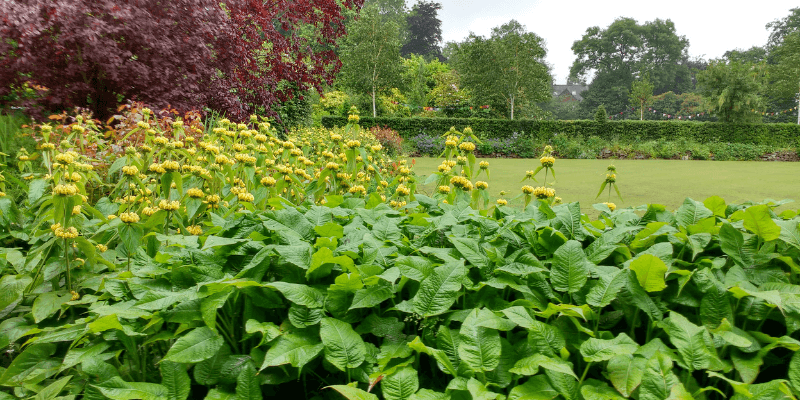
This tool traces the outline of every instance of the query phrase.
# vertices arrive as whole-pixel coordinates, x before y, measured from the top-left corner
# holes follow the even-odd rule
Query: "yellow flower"
[[[81,297],[79,293],[73,290],[73,291],[70,292],[71,296],[71,301],[75,301],[80,300]]]
[[[98,251],[103,252],[104,252],[108,250],[108,247],[106,245],[102,244],[97,244],[96,247]]]
[[[459,145],[459,147],[462,151],[469,152],[467,153],[474,151],[476,146],[475,145],[474,143],[470,142],[464,142]]]
[[[72,210],[72,215],[79,215],[81,212],[81,205],[75,205]]]
[[[555,190],[552,188],[542,187],[538,187],[534,189],[533,193],[537,198],[542,199],[550,198],[555,196]]]
[[[54,232],[57,237],[67,239],[73,239],[77,237],[78,236],[78,232],[76,228],[74,227],[69,227],[65,229],[59,226]]]
[[[189,188],[186,193],[189,197],[194,198],[203,198],[205,194],[204,194],[203,190],[202,190],[198,188]]]
[[[221,201],[220,196],[215,194],[216,195],[209,195],[206,197],[206,201],[210,204],[217,204]]]
[[[604,204],[612,211],[613,211],[617,208],[615,204],[610,202],[605,202],[602,204]]]
[[[127,224],[129,224],[139,222],[140,218],[138,214],[134,212],[126,212],[121,214],[120,215],[120,220]]]
[[[154,144],[156,144],[158,146],[164,146],[168,144],[169,142],[169,140],[167,138],[163,137],[157,137],[155,138],[154,139]]]
[[[65,184],[60,184],[55,187],[53,191],[56,195],[65,196],[73,196],[78,194],[79,192],[78,188],[74,184],[70,184],[64,185]]]
[[[51,143],[42,143],[40,147],[41,147],[42,150],[53,150],[55,149],[55,145]]]
[[[338,170],[339,166],[339,164],[334,162],[328,162],[326,165],[326,169],[334,171]]]
[[[488,183],[483,181],[478,181],[474,184],[477,189],[484,190],[488,188]]]
[[[57,154],[55,157],[55,161],[62,164],[66,165],[70,164],[74,162],[74,158],[72,154],[66,153],[60,153],[62,154]]]
[[[479,164],[479,168],[484,170],[489,168],[489,162],[487,161],[481,161]]]
[[[252,202],[254,201],[254,197],[251,193],[245,192],[243,193],[241,192],[237,194],[239,201],[248,202]]]
[[[408,196],[410,193],[410,189],[404,185],[399,185],[396,189],[395,193],[396,193],[401,196]]]
[[[358,185],[351,187],[349,190],[350,193],[354,194],[358,194],[362,195],[362,196],[366,194],[366,190],[364,186],[360,185]]]
[[[545,156],[540,158],[541,165],[544,167],[551,167],[554,165],[555,159],[554,157],[550,156]]]
[[[614,183],[616,180],[616,175],[613,173],[606,175],[606,180],[605,178],[606,183]]]
[[[192,225],[187,227],[186,228],[187,232],[191,234],[192,235],[198,236],[202,234],[202,228],[198,225]]]
[[[107,219],[109,220],[113,220],[113,219],[117,218],[117,216],[113,214],[109,214],[111,215],[107,215]]]
[[[136,176],[140,173],[139,172],[138,168],[135,166],[123,166],[122,169],[123,174],[127,176]]]
[[[533,187],[529,185],[526,185],[522,187],[522,190],[524,194],[529,195],[533,193],[534,192],[534,188]]]
[[[445,185],[442,185],[438,187],[438,192],[442,194],[449,194],[450,192],[450,187]]]
[[[276,181],[273,177],[269,176],[268,176],[261,179],[261,184],[267,187],[272,187],[276,185]]]
[[[178,210],[180,206],[180,202],[178,201],[170,201],[164,200],[162,199],[159,203],[158,205],[160,209],[167,211],[173,211]]]
[[[145,216],[150,216],[156,213],[159,209],[155,207],[148,207],[150,206],[146,207],[142,210],[142,214],[147,215]]]
[[[172,171],[176,171],[180,170],[180,165],[177,161],[171,160],[165,160],[161,165],[164,170],[172,172]]]

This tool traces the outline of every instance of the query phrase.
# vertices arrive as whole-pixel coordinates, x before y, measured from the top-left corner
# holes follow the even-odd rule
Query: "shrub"
[[[421,155],[438,156],[444,149],[444,139],[439,136],[424,134],[420,134],[411,139],[414,144],[415,152]]]
[[[396,131],[385,126],[383,127],[374,127],[369,130],[380,143],[389,156],[394,157],[401,155],[403,152],[403,140]]]

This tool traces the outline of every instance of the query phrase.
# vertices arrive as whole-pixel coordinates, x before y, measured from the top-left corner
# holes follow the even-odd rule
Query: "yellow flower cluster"
[[[139,175],[139,171],[138,167],[134,166],[123,166],[122,169],[123,174],[127,176],[137,176]]]
[[[202,189],[196,188],[191,188],[186,191],[187,195],[191,198],[203,198],[205,195]]]
[[[57,237],[65,239],[75,239],[78,235],[78,230],[74,227],[69,227],[65,229],[58,224],[56,224],[60,226],[58,226],[54,229],[54,233]]]
[[[614,183],[616,180],[616,174],[612,173],[610,174],[606,174],[606,178],[605,179],[606,183]]]
[[[483,170],[485,170],[489,168],[489,162],[487,161],[481,161],[479,164],[479,168]]]
[[[442,186],[438,186],[438,192],[442,194],[449,194],[451,190],[449,186],[445,185],[440,185]]]
[[[64,196],[71,196],[78,195],[79,191],[76,185],[72,184],[59,184],[53,189],[53,193],[57,195]]]
[[[346,145],[347,147],[353,149],[351,148],[356,148],[361,146],[361,145],[360,141],[356,140],[351,140],[346,143]]]
[[[351,187],[349,190],[350,193],[355,194],[359,194],[362,196],[366,195],[366,188],[362,185],[358,185]]]
[[[533,187],[529,185],[526,185],[521,188],[521,189],[524,194],[529,195],[533,193],[534,192],[534,188]],[[529,172],[531,172],[530,170]]]
[[[96,247],[99,252],[104,252],[108,250],[108,247],[106,245],[102,244],[97,244]]]
[[[543,187],[536,187],[533,192],[534,196],[535,196],[540,199],[545,199],[556,196],[555,195],[555,191],[553,188]]]
[[[508,203],[509,202],[505,199],[497,199],[496,203],[498,204],[496,205],[507,205]]]
[[[401,196],[406,196],[410,195],[411,191],[409,188],[404,185],[400,184],[396,189],[395,193],[396,193]]]
[[[464,191],[470,191],[473,189],[473,185],[470,181],[470,180],[465,177],[461,176],[455,176],[450,179],[450,183],[456,187],[461,189]]]
[[[610,202],[605,202],[602,204],[604,204],[612,211],[613,211],[617,208],[615,204]]]
[[[470,142],[464,142],[459,145],[459,147],[461,150],[466,152],[469,153],[474,151],[476,147],[474,143]]]
[[[247,192],[241,192],[237,194],[237,199],[238,197],[239,201],[246,202],[252,202],[254,201],[254,197],[251,193]]]
[[[448,136],[445,142],[445,146],[452,149],[456,148],[458,145],[458,138],[455,136]]]
[[[192,235],[198,236],[202,234],[202,228],[198,225],[191,225],[187,227],[186,228],[187,232],[191,234]]]
[[[75,161],[75,157],[73,154],[67,153],[63,153],[55,155],[55,161],[62,164],[67,165],[72,163]]]
[[[550,156],[545,156],[540,158],[541,165],[544,167],[551,167],[554,165],[555,159],[554,157]]]
[[[266,187],[273,187],[275,186],[277,182],[274,178],[270,176],[265,176],[267,177],[262,178],[260,182],[263,185]]]
[[[157,206],[161,209],[167,211],[174,211],[178,210],[180,206],[180,202],[178,201],[170,201],[162,199]]]
[[[119,215],[119,217],[121,221],[127,224],[130,224],[139,222],[140,218],[138,214],[134,212],[125,212]]]
[[[477,189],[484,190],[488,189],[488,183],[483,181],[478,181],[474,184]]]

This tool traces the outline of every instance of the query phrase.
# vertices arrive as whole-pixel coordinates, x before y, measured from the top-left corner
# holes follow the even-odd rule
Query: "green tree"
[[[710,106],[710,111],[717,115],[721,122],[734,123],[747,123],[760,122],[762,118],[760,113],[764,111],[764,100],[762,93],[765,83],[765,63],[755,64],[721,60],[714,60],[709,63],[708,68],[697,75],[698,85],[701,94],[707,99]]]
[[[745,50],[736,49],[727,51],[723,54],[723,58],[727,60],[748,63],[756,63],[768,60],[767,59],[767,52],[766,48],[758,46],[754,46],[749,49]]]
[[[769,66],[771,82],[769,86],[771,95],[781,98],[792,98],[798,100],[798,114],[797,123],[800,124],[800,31],[795,31],[784,37],[780,45],[774,48],[772,53],[775,64]]]
[[[408,40],[401,49],[401,55],[406,56],[413,54],[418,54],[423,56],[427,59],[433,59],[444,60],[440,46],[442,39],[441,21],[438,17],[438,10],[442,9],[441,3],[430,1],[419,1],[413,7],[411,12],[406,18],[409,35]]]
[[[377,116],[376,100],[378,95],[396,86],[401,66],[399,28],[395,22],[381,14],[376,6],[370,6],[362,9],[359,17],[351,26],[350,31],[341,51],[342,68],[339,77],[343,86],[359,93],[370,93],[371,97],[373,117]]]
[[[593,77],[591,87],[583,96],[589,102],[581,107],[588,112],[603,103],[612,113],[626,110],[628,103],[628,96],[633,82],[637,76],[649,76],[657,94],[672,90],[678,93],[691,89],[692,82],[687,51],[689,41],[683,36],[678,36],[671,20],[657,20],[640,25],[632,18],[620,18],[604,29],[596,26],[588,28],[582,39],[574,42],[572,48],[576,56],[570,71],[570,80],[587,80]]]
[[[653,96],[653,85],[647,77],[633,82],[629,98],[630,103],[638,105],[640,113],[640,120],[643,120],[644,114],[643,110],[650,102]]]
[[[546,52],[543,39],[534,33],[526,31],[525,27],[515,20],[492,29],[491,37],[486,38],[472,34],[463,42],[457,45],[453,61],[465,87],[471,89],[477,101],[491,104],[494,108],[506,111],[510,119],[514,119],[515,111],[522,109],[527,105],[549,100],[550,96],[550,85],[552,78],[544,60]]]
[[[597,107],[596,113],[595,111],[594,118],[595,122],[602,123],[604,123],[608,121],[608,115],[606,110],[605,108],[602,104]]]
[[[401,74],[402,82],[402,88],[406,96],[409,105],[415,110],[421,109],[421,107],[428,105],[427,97],[429,92],[437,85],[437,76],[448,71],[452,70],[452,67],[439,61],[440,60],[434,59],[429,62],[421,55],[412,54],[402,60],[402,70]]]
[[[793,32],[800,30],[800,8],[792,8],[789,15],[781,19],[777,19],[765,25],[767,29],[771,30],[769,38],[766,46],[770,51],[781,44],[786,36],[787,36]]]

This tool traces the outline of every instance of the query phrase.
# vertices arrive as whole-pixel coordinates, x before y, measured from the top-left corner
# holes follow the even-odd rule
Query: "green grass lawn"
[[[753,201],[792,199],[800,202],[800,163],[743,161],[624,160],[588,160],[558,159],[554,165],[557,179],[554,186],[557,195],[565,202],[579,201],[583,212],[592,215],[598,214],[590,205],[607,200],[606,192],[598,199],[594,199],[606,174],[606,167],[613,163],[617,168],[617,182],[624,200],[620,200],[613,191],[611,201],[619,207],[631,207],[653,203],[663,204],[670,210],[676,210],[687,196],[700,201],[717,194],[728,203],[740,203],[748,200]],[[498,197],[501,190],[509,191],[508,200],[521,194],[522,179],[526,170],[534,170],[539,164],[538,159],[484,159],[490,162],[491,178],[487,180],[484,175],[478,180],[486,180],[489,184],[489,190],[492,201]],[[415,158],[414,172],[418,175],[430,175],[442,161],[436,158]],[[424,193],[433,194],[434,184],[417,189]],[[800,208],[800,203],[792,203],[777,210]],[[516,206],[522,206],[522,198],[509,203]],[[541,171],[537,177],[541,186]]]

